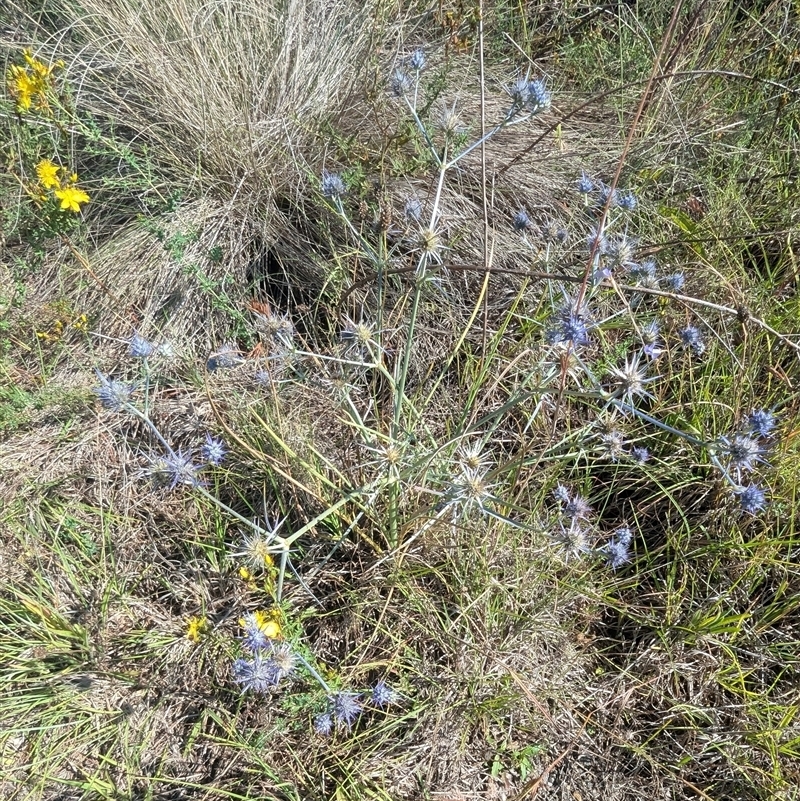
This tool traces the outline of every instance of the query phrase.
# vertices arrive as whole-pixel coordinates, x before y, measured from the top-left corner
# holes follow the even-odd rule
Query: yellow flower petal
[[[54,192],[55,196],[61,201],[60,208],[63,210],[69,210],[77,213],[80,212],[80,204],[89,202],[90,198],[84,191],[74,186],[67,186]]]
[[[36,172],[42,187],[46,189],[53,188],[60,188],[61,184],[58,175],[59,167],[48,160],[42,160],[36,166]]]

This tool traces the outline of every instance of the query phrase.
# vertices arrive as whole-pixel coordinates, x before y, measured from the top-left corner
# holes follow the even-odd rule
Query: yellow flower
[[[256,625],[269,639],[278,639],[281,635],[282,629],[279,621],[280,615],[280,610],[275,609],[268,613],[263,611],[255,611],[253,615]],[[243,617],[238,621],[243,628],[247,625]]]
[[[83,313],[73,320],[71,324],[74,329],[82,333],[86,333],[88,329],[88,317],[86,313]]]
[[[85,192],[76,186],[66,186],[66,187],[56,190],[54,194],[61,202],[60,209],[80,213],[80,204],[89,202],[90,198]]]
[[[55,67],[60,65],[61,61],[59,64],[48,67],[42,62],[38,60],[32,55],[31,51],[27,49],[23,51],[23,57],[31,69],[33,70],[35,77],[39,79],[42,83],[49,78]]]
[[[8,75],[8,82],[11,93],[16,99],[18,111],[27,111],[30,109],[33,97],[39,93],[39,81],[31,77],[24,68],[14,65],[9,68]]]
[[[209,625],[206,617],[200,617],[194,616],[187,622],[187,628],[186,637],[193,642],[197,643],[200,642],[201,638],[209,633]]]
[[[36,172],[42,187],[46,189],[53,188],[60,188],[61,183],[58,177],[59,167],[48,160],[43,160],[38,163],[36,167]]]

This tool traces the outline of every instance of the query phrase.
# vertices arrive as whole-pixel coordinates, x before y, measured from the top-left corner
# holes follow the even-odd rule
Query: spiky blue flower
[[[129,343],[129,353],[132,357],[137,358],[145,359],[151,356],[155,350],[155,345],[143,337],[135,331]]]
[[[527,89],[527,99],[525,104],[531,113],[535,114],[548,108],[551,104],[552,99],[551,94],[547,89],[543,80],[539,79],[535,79],[528,82]]]
[[[330,712],[324,712],[315,716],[313,725],[315,732],[321,736],[329,737],[332,732],[334,723],[333,718]]]
[[[242,639],[244,646],[250,651],[254,653],[268,647],[269,643],[269,639],[259,625],[257,617],[252,613],[246,613],[243,618],[245,632]]]
[[[207,434],[205,443],[201,447],[200,451],[203,459],[210,464],[217,466],[221,464],[224,458],[227,453],[227,449],[222,440]]]
[[[617,200],[619,207],[626,211],[631,211],[635,209],[638,203],[636,196],[632,191],[629,190],[624,192],[619,193]]]
[[[563,303],[551,320],[551,327],[545,334],[546,341],[550,344],[565,343],[575,348],[587,345],[589,341],[588,309],[583,305],[578,309],[573,302],[569,300]]]
[[[417,48],[411,55],[408,60],[409,67],[418,72],[424,68],[426,63],[426,57],[424,52],[421,48]]]
[[[512,100],[513,105],[512,108],[518,110],[524,107],[528,101],[529,94],[528,83],[527,79],[523,78],[519,78],[507,90]]]
[[[561,503],[563,515],[571,519],[587,519],[591,516],[592,508],[586,499],[578,493],[571,494],[564,488],[559,486],[557,489],[559,502]]]
[[[706,351],[706,345],[699,329],[693,326],[689,326],[679,332],[679,336],[683,345],[684,349],[690,349],[695,355],[700,356]]]
[[[256,651],[252,660],[239,658],[234,661],[232,669],[234,681],[241,686],[243,691],[264,692],[276,686],[277,682],[275,678],[274,667],[269,659],[265,659],[260,651]]]
[[[346,190],[344,183],[339,174],[329,172],[325,169],[322,174],[321,187],[321,191],[324,197],[331,199],[337,198],[344,194]]]
[[[665,276],[661,278],[661,284],[665,290],[670,292],[679,293],[683,290],[685,283],[685,275],[681,272],[677,272],[670,275]]]
[[[633,460],[639,464],[643,464],[647,462],[651,457],[650,453],[648,449],[644,447],[640,447],[636,446],[631,449],[631,456]]]
[[[558,524],[559,528],[551,537],[567,563],[571,558],[580,558],[591,551],[588,539],[588,531],[577,518],[572,518],[567,526],[560,520]]]
[[[730,437],[721,437],[719,441],[722,454],[727,457],[729,466],[739,475],[745,471],[752,471],[757,463],[764,463],[762,456],[764,452],[758,441],[744,434],[735,434]]]
[[[221,345],[219,349],[210,355],[205,366],[210,373],[220,369],[230,369],[244,363],[245,359],[234,341],[227,341]]]
[[[603,255],[609,250],[609,244],[607,238],[602,232],[594,228],[587,236],[586,242],[588,251],[592,254],[597,255]]]
[[[760,437],[768,437],[774,429],[776,425],[776,419],[774,413],[762,408],[754,410],[749,414],[747,420],[750,431]]]
[[[411,90],[413,83],[411,76],[408,73],[401,69],[396,69],[391,77],[389,84],[391,92],[397,97],[401,97]]]
[[[750,514],[755,515],[766,507],[767,503],[766,495],[765,491],[755,484],[751,484],[738,491],[741,508],[746,512]]]
[[[607,207],[612,208],[618,205],[618,194],[617,190],[612,188],[604,183],[600,182],[599,187],[599,194],[596,206],[601,209]]]
[[[532,223],[527,213],[524,209],[520,209],[515,215],[513,221],[513,227],[515,231],[522,232],[529,230],[532,225]]]
[[[416,222],[420,222],[423,209],[421,201],[416,196],[412,196],[405,201],[404,210],[404,215],[408,221]]]
[[[136,384],[122,382],[115,379],[108,378],[96,370],[96,374],[100,383],[100,385],[92,390],[97,396],[104,408],[120,411],[130,402],[132,395],[136,388]]]
[[[576,184],[577,191],[581,194],[587,195],[593,191],[594,187],[594,182],[583,170],[581,176],[577,181]]]
[[[297,662],[297,657],[293,651],[290,644],[286,642],[276,644],[273,643],[272,652],[270,658],[273,666],[276,682],[285,677],[290,675],[294,672]]]
[[[608,543],[599,550],[605,555],[608,565],[615,570],[630,561],[630,545],[632,541],[633,535],[631,531],[628,527],[621,527],[615,531]]]
[[[379,680],[373,688],[371,694],[371,699],[372,703],[380,708],[383,708],[396,702],[397,698],[397,693],[382,680]]]
[[[630,278],[637,285],[646,285],[651,286],[655,281],[657,266],[655,262],[649,258],[639,263],[628,263],[627,267]]]
[[[338,692],[333,696],[332,701],[333,708],[332,713],[338,723],[350,729],[362,711],[362,705],[360,702],[360,694],[347,692]]]
[[[193,462],[190,454],[179,450],[162,457],[159,463],[161,469],[170,482],[170,490],[181,484],[192,487],[200,486],[201,482],[198,474],[201,468]]]

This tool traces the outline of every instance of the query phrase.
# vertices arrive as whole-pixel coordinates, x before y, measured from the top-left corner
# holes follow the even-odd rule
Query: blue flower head
[[[527,89],[527,98],[526,105],[530,112],[535,114],[550,107],[552,98],[551,94],[547,89],[544,80],[536,79],[528,82]]]
[[[413,82],[408,73],[401,69],[397,69],[393,73],[389,83],[391,92],[397,97],[401,97],[411,90]]]
[[[513,227],[515,231],[522,232],[529,230],[532,225],[532,223],[527,213],[524,209],[520,209],[513,218]]]
[[[577,191],[581,194],[587,195],[593,191],[594,187],[594,182],[583,170],[581,177],[577,180],[576,185]]]
[[[207,361],[206,366],[209,372],[213,372],[220,369],[230,369],[244,363],[245,360],[235,342],[227,341],[221,345],[219,349],[210,355]]]
[[[776,426],[776,419],[774,413],[762,408],[754,410],[749,414],[747,420],[750,432],[760,437],[768,437]]]
[[[701,333],[697,327],[689,326],[679,332],[680,339],[683,345],[684,349],[690,349],[695,355],[700,356],[705,352],[706,346]]]
[[[339,174],[329,172],[325,170],[322,175],[321,186],[321,191],[324,197],[331,199],[337,198],[344,194],[346,190],[344,183]]]
[[[350,729],[362,711],[362,706],[359,700],[360,695],[356,693],[343,692],[339,692],[334,695],[332,700],[333,708],[333,715],[338,723]]]
[[[243,691],[266,692],[277,684],[273,666],[270,660],[264,658],[260,652],[256,652],[252,660],[240,658],[234,661],[232,669],[234,681],[241,686]]]
[[[637,447],[639,446],[631,448],[631,456],[634,461],[639,464],[643,464],[650,460],[651,456],[649,450],[644,447]]]
[[[111,409],[118,411],[123,409],[125,405],[130,402],[132,395],[136,388],[135,384],[122,382],[105,376],[98,371],[96,372],[100,385],[92,390],[97,396],[104,408]]]
[[[630,191],[620,192],[618,198],[618,203],[619,207],[626,211],[631,211],[635,209],[638,203],[637,199],[634,193]]]
[[[371,699],[372,703],[380,708],[383,708],[397,701],[397,693],[382,680],[379,680],[371,691]]]
[[[738,491],[740,503],[742,510],[749,514],[754,515],[765,508],[767,504],[766,494],[765,491],[755,484],[751,484]]]
[[[212,436],[207,433],[205,443],[200,447],[201,455],[204,460],[212,465],[219,466],[227,453],[227,449],[221,439]]]
[[[256,616],[252,613],[244,614],[244,626],[245,632],[242,641],[244,645],[249,651],[254,652],[267,648],[269,644],[269,639],[259,625]]]
[[[665,290],[672,292],[679,293],[683,290],[685,283],[685,275],[681,272],[677,272],[670,275],[665,276],[661,278],[661,283]]]
[[[159,466],[170,482],[170,490],[181,484],[193,487],[201,486],[201,482],[199,476],[200,466],[193,463],[191,456],[180,450],[171,453],[163,457],[159,462]]]
[[[739,475],[746,471],[752,471],[757,463],[764,463],[762,456],[764,451],[757,440],[744,434],[735,434],[730,437],[720,437],[721,453],[726,456],[730,467]]]
[[[324,712],[315,716],[313,725],[315,732],[321,736],[327,737],[332,733],[333,727],[333,718],[330,712]]]
[[[134,332],[129,344],[129,352],[132,357],[137,358],[145,359],[151,356],[155,350],[155,345],[144,338],[138,332]]]
[[[404,214],[407,220],[413,222],[420,222],[423,209],[422,204],[418,197],[412,196],[405,201],[404,210]]]
[[[417,48],[411,55],[408,60],[408,63],[412,70],[419,72],[425,67],[426,61],[426,57],[424,52],[421,48]]]

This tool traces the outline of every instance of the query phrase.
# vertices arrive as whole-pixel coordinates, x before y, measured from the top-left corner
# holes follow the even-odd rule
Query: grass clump
[[[532,8],[542,30],[502,3],[481,16],[442,7],[430,20],[400,20],[387,8],[103,3],[81,0],[24,29],[26,43],[8,42],[2,121],[8,140],[4,222],[11,290],[4,292],[0,444],[2,567],[2,793],[27,798],[337,798],[529,797],[541,793],[588,797],[792,798],[797,750],[797,538],[794,524],[797,343],[790,323],[797,310],[792,212],[769,200],[791,192],[785,173],[755,185],[736,180],[737,164],[784,168],[796,144],[788,111],[762,140],[756,131],[779,83],[785,109],[796,109],[798,89],[776,63],[790,51],[784,21],[721,2],[671,18],[619,9],[574,20]],[[728,48],[757,38],[779,43],[759,71],[754,51]]]

